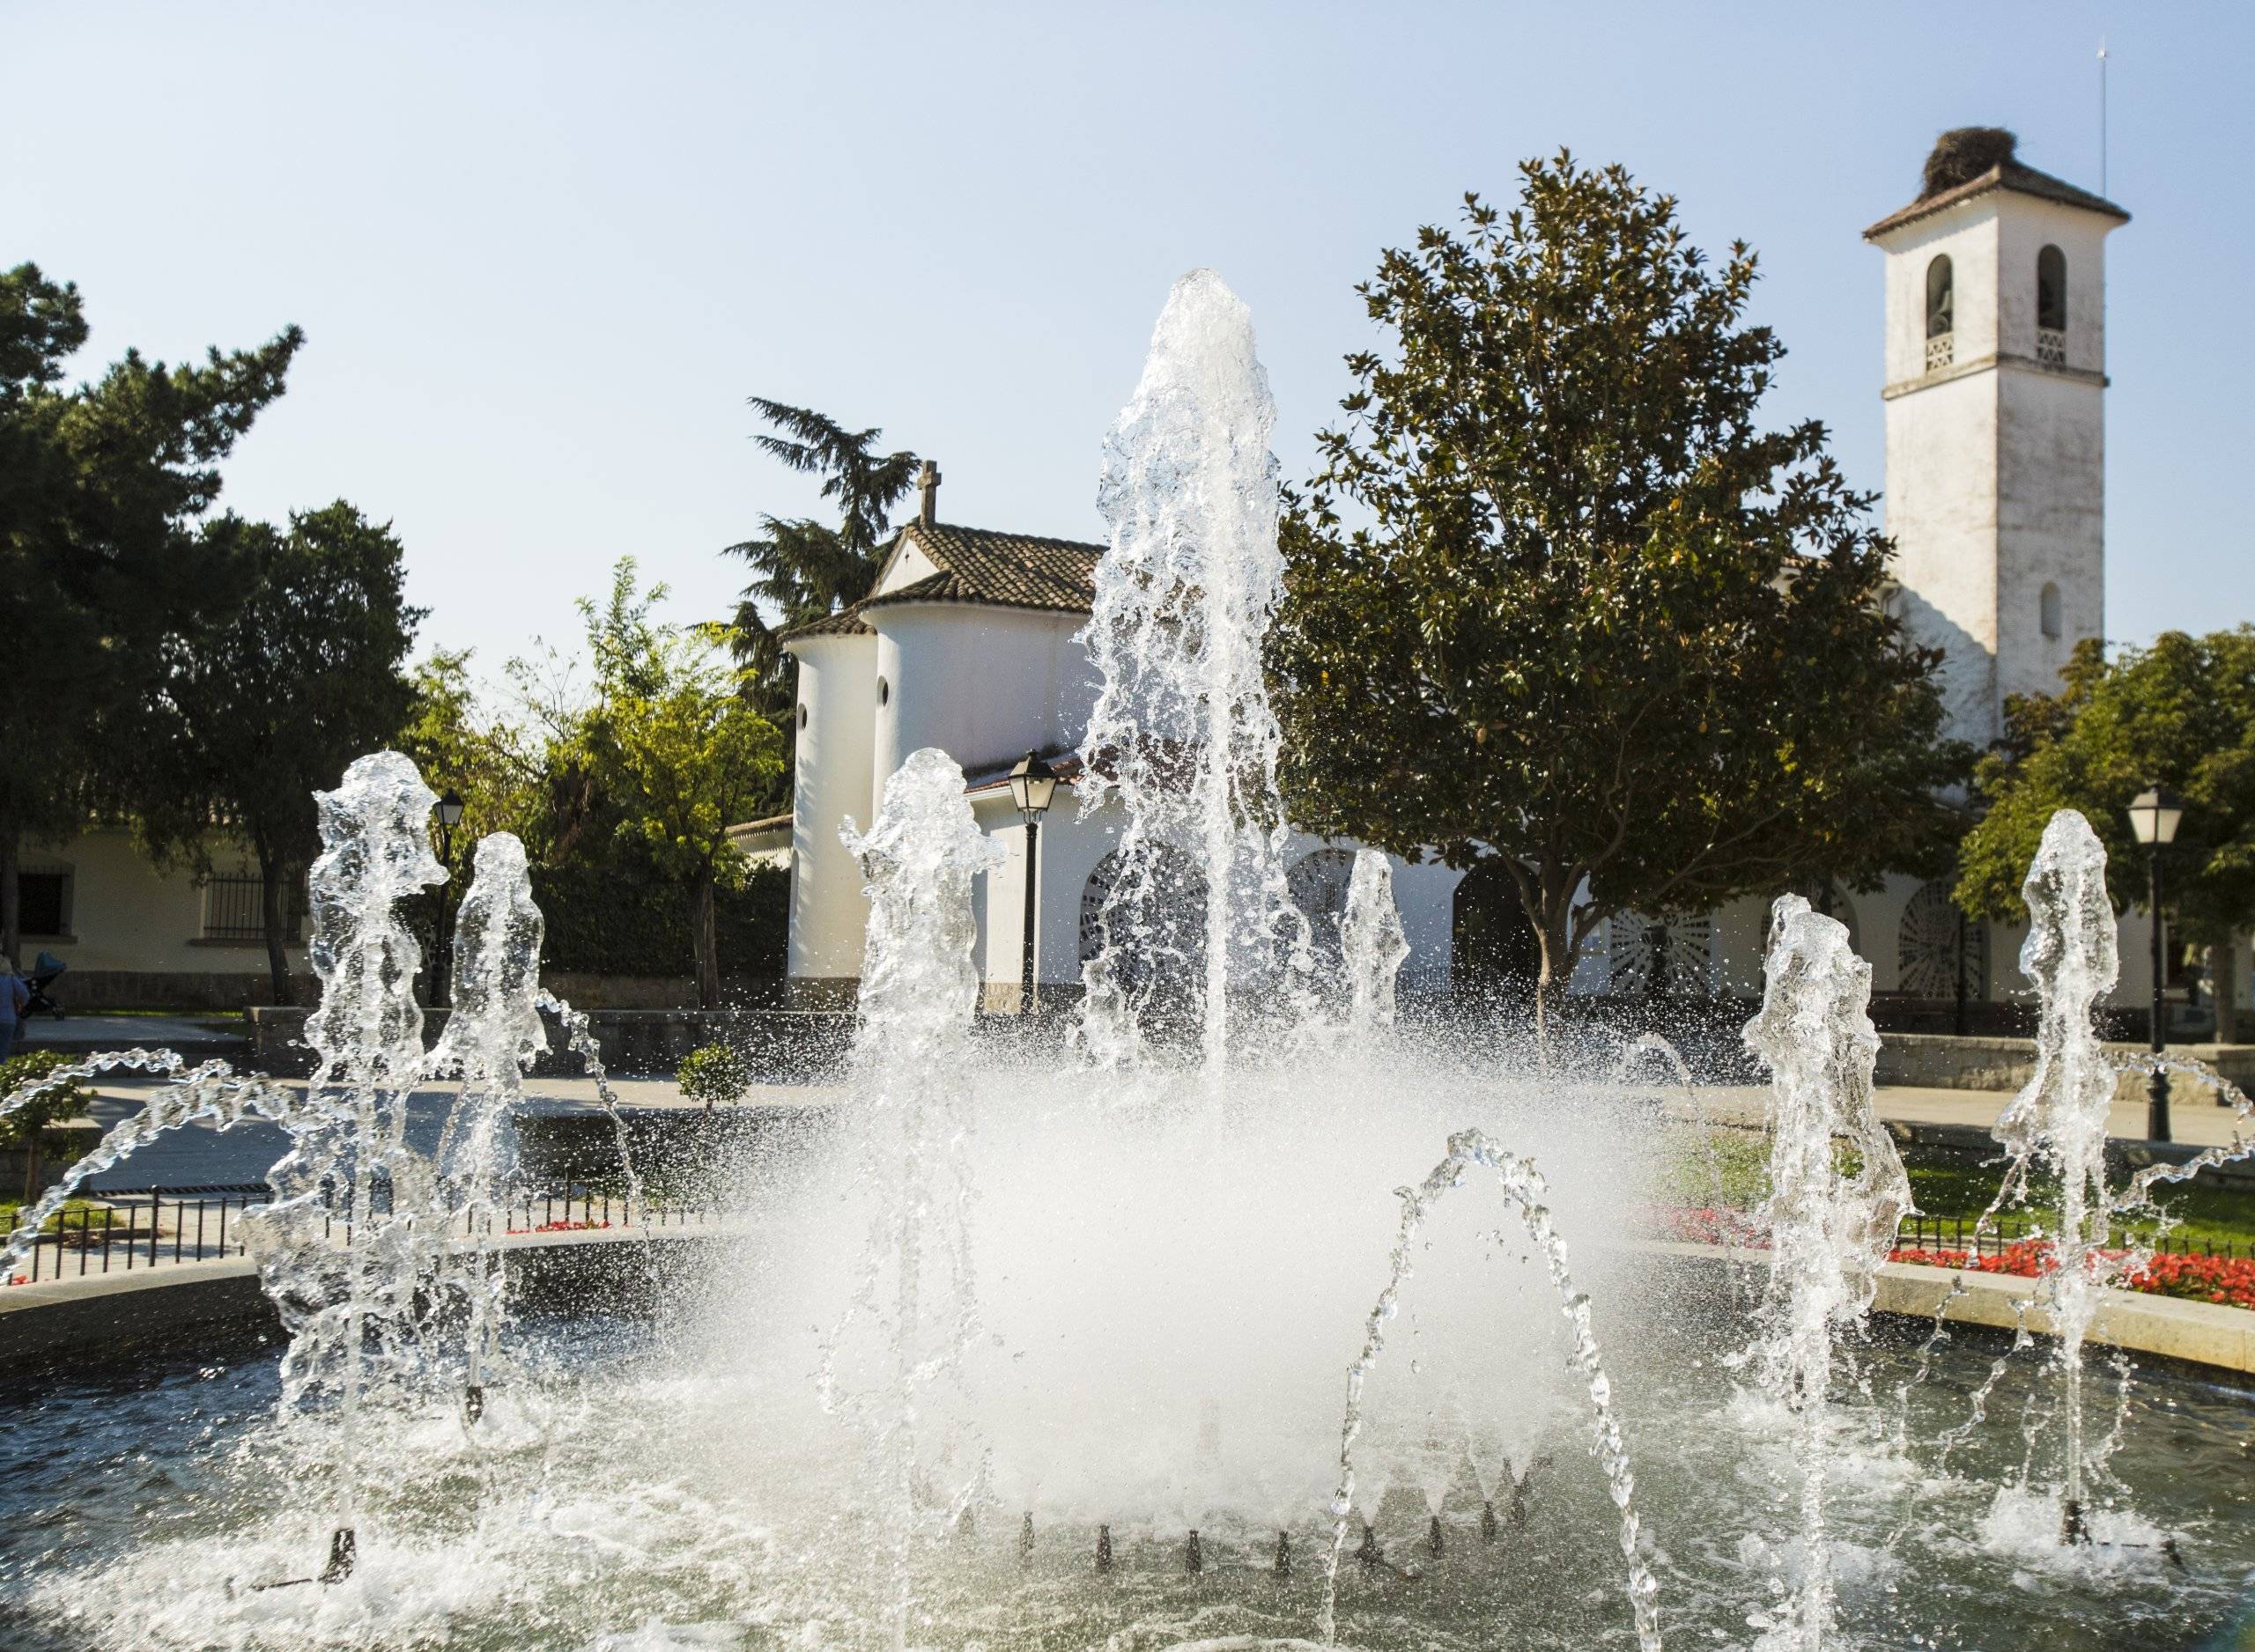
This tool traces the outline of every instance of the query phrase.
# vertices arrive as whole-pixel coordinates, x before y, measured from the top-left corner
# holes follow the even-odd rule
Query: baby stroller
[[[24,1011],[24,1016],[44,1012],[59,1021],[67,1017],[64,1008],[49,995],[47,989],[65,971],[67,965],[51,953],[42,950],[36,955],[32,971],[24,978],[30,997]]]

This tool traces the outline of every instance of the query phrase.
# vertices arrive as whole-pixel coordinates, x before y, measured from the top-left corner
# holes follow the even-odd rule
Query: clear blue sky
[[[2098,40],[2112,48],[2111,193],[2136,219],[2110,240],[2109,634],[2122,640],[2255,618],[2255,542],[2243,502],[2255,463],[2255,100],[2247,91],[2255,9],[2246,6],[1126,5],[467,6],[11,4],[0,16],[11,107],[0,193],[0,261],[31,259],[85,289],[94,326],[87,372],[132,343],[166,358],[307,328],[291,390],[238,450],[225,503],[264,516],[344,496],[397,526],[429,643],[475,646],[486,674],[537,635],[572,636],[571,606],[625,552],[676,586],[683,615],[723,612],[742,573],[716,553],[767,512],[806,511],[811,491],[755,454],[747,394],[807,402],[940,460],[948,520],[1091,537],[1098,439],[1129,390],[1169,281],[1192,265],[1215,266],[1252,306],[1282,409],[1281,457],[1298,476],[1345,384],[1339,356],[1371,337],[1352,290],[1384,247],[1452,212],[1464,189],[1509,196],[1518,159],[1566,145],[1674,193],[1703,245],[1748,238],[1764,259],[1759,311],[1789,345],[1773,417],[1822,417],[1853,481],[1880,486],[1880,259],[1858,232],[1910,197],[1935,131],[1959,123],[2011,125],[2030,164],[2098,186]]]

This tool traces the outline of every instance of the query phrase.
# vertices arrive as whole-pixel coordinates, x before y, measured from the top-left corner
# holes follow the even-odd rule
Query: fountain
[[[273,1120],[291,1139],[253,1245],[291,1335],[279,1357],[218,1357],[126,1387],[64,1382],[0,1414],[26,1469],[0,1489],[0,1611],[60,1646],[927,1647],[1451,1646],[1597,1647],[1772,1646],[2175,1647],[2224,1624],[2255,1574],[2255,1548],[2207,1517],[2208,1486],[2237,1463],[2244,1401],[2159,1372],[2146,1379],[2171,1427],[2126,1426],[2111,1466],[2153,1516],[2200,1533],[2177,1578],[2087,1568],[2069,1589],[2000,1589],[2000,1563],[1964,1538],[2021,1448],[1980,1430],[1921,1482],[1929,1518],[1886,1533],[1897,1458],[1843,1460],[1841,1442],[1876,1414],[1862,1379],[1923,1360],[1915,1434],[1976,1383],[2029,1410],[1988,1347],[1907,1349],[1868,1313],[1909,1187],[1873,1106],[1869,976],[1838,926],[1790,896],[1777,906],[1764,1004],[1746,1035],[1773,1073],[1766,1283],[1749,1324],[1719,1265],[1646,1215],[1674,1150],[1633,1073],[1649,1061],[1711,1121],[1678,1052],[1638,1028],[1553,1066],[1525,1066],[1477,1019],[1395,1013],[1404,941],[1384,856],[1357,852],[1332,967],[1289,898],[1261,639],[1278,593],[1270,404],[1243,306],[1203,271],[1170,296],[1142,383],[1105,445],[1102,501],[1113,531],[1086,640],[1104,682],[1082,755],[1121,833],[1083,1014],[1064,1051],[980,1034],[972,882],[997,863],[945,753],[919,750],[890,778],[869,831],[844,823],[871,902],[858,1034],[845,1080],[743,1149],[732,1210],[661,1283],[646,1223],[661,1175],[621,1154],[630,1222],[609,1250],[647,1288],[629,1309],[542,1306],[510,1288],[524,1074],[556,1017],[567,1046],[593,1060],[588,1020],[538,988],[541,918],[514,840],[479,844],[452,962],[455,1014],[426,1054],[401,903],[438,876],[424,837],[430,792],[396,755],[364,758],[322,801],[314,1080],[300,1087],[162,1056],[94,1057],[78,1073],[140,1068],[169,1080],[32,1212],[11,1262],[76,1185],[166,1128]],[[2104,1266],[2103,1111],[2087,1012],[2111,970],[2096,844],[2056,822],[2030,884],[2046,1038],[2039,1080],[1999,1125],[2022,1188],[2036,1156],[2083,1176],[2058,1238],[2083,1258],[2040,1285],[2059,1332],[2059,1471],[2068,1508],[2087,1493],[2079,1365]],[[434,1149],[406,1130],[409,1095],[455,1082]],[[1187,1006],[1164,1000],[1153,952],[1194,975]],[[1763,1596],[1797,1542],[1797,1594],[1780,1612]],[[1509,1214],[1453,1191],[1495,1176]],[[1781,1504],[1762,1481],[1787,1457],[1793,1484]],[[593,1064],[622,1150],[625,1113]]]
[[[1791,894],[1774,905],[1763,1008],[1745,1029],[1746,1043],[1772,1071],[1770,1192],[1760,1216],[1770,1243],[1768,1287],[1757,1309],[1752,1362],[1763,1390],[1794,1414],[1802,1578],[1786,1643],[1794,1652],[1820,1652],[1834,1629],[1834,1579],[1824,1514],[1835,1343],[1845,1330],[1861,1329],[1902,1217],[1912,1208],[1909,1179],[1874,1105],[1873,1073],[1881,1044],[1867,1014],[1871,968],[1853,953],[1845,927]],[[1852,1175],[1839,1170],[1835,1143],[1844,1139],[1858,1159]]]

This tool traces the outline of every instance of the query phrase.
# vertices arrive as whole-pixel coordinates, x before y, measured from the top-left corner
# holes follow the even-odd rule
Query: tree
[[[721,996],[715,896],[742,883],[745,867],[727,837],[727,827],[749,818],[783,770],[782,735],[744,694],[745,668],[727,663],[727,629],[715,626],[678,627],[650,617],[668,593],[662,585],[640,592],[632,559],[618,562],[608,601],[580,603],[595,668],[595,697],[558,757],[561,766],[589,776],[592,802],[614,815],[616,836],[641,846],[687,896],[700,1007],[717,1008]]]
[[[334,788],[350,761],[395,739],[415,698],[402,669],[424,611],[404,605],[402,547],[388,527],[373,524],[342,500],[321,510],[292,516],[288,532],[226,515],[210,524],[204,535],[242,565],[248,594],[224,625],[174,645],[164,662],[162,708],[167,785],[138,812],[145,842],[161,859],[186,859],[206,873],[214,825],[240,838],[255,856],[262,882],[262,926],[276,1002],[292,1002],[287,963],[288,896],[319,848],[314,791]]]
[[[732,645],[740,661],[749,667],[745,684],[758,708],[795,734],[788,714],[795,702],[795,666],[776,642],[778,631],[826,616],[867,594],[877,574],[878,552],[891,533],[890,512],[915,485],[920,460],[906,450],[883,454],[875,452],[882,430],[848,431],[824,415],[755,396],[749,404],[778,431],[754,438],[761,449],[795,471],[822,476],[821,497],[834,502],[840,520],[835,527],[810,518],[762,517],[760,535],[726,549],[750,564],[754,574],[737,607]],[[772,628],[765,610],[779,616]]]
[[[2107,849],[2110,892],[2118,910],[2147,903],[2147,852],[2134,842],[2126,812],[2133,796],[2156,783],[2183,795],[2187,808],[2165,863],[2164,911],[2182,940],[2214,947],[2225,965],[2214,984],[2222,1042],[2235,1038],[2231,940],[2255,926],[2255,625],[2199,636],[2164,631],[2148,648],[2125,648],[2111,664],[2096,638],[2078,645],[2057,696],[2015,697],[2007,703],[2007,741],[1976,770],[1976,793],[1986,810],[1963,844],[1956,899],[1970,916],[2024,921],[2020,888],[2047,822],[2061,808],[2083,813]]]
[[[1561,156],[1522,166],[1522,202],[1507,216],[1468,195],[1462,233],[1430,226],[1358,289],[1392,348],[1351,355],[1346,424],[1318,435],[1322,467],[1305,491],[1287,494],[1283,536],[1289,578],[1269,660],[1288,751],[1282,779],[1299,824],[1465,868],[1493,857],[1510,879],[1541,949],[1537,1019],[1600,924],[1613,913],[1691,911],[1814,876],[1859,884],[1933,864],[1954,824],[1936,790],[1963,771],[1963,750],[1941,743],[1933,654],[1911,648],[1882,602],[1889,550],[1828,457],[1821,424],[1763,432],[1755,417],[1783,348],[1766,328],[1741,326],[1756,261],[1741,243],[1713,270],[1675,222],[1674,200]]]
[[[240,588],[225,550],[195,530],[220,490],[218,465],[264,407],[278,396],[303,335],[292,327],[262,347],[224,356],[213,349],[202,366],[166,367],[129,350],[97,381],[63,390],[65,363],[88,336],[76,285],[53,283],[28,262],[0,274],[0,633],[8,637],[14,691],[0,709],[0,951],[15,959],[18,939],[17,861],[25,839],[75,835],[95,808],[132,808],[151,771],[140,735],[159,660],[238,601]]]

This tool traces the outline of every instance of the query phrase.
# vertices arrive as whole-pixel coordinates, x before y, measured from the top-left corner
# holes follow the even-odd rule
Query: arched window
[[[2037,359],[2044,365],[2060,367],[2066,366],[2066,268],[2063,252],[2056,246],[2047,245],[2040,249],[2037,263]]]
[[[2037,266],[2037,324],[2040,329],[2064,331],[2066,326],[2066,268],[2063,253],[2056,245],[2045,245],[2039,252]]]
[[[1930,372],[1950,365],[1954,358],[1954,277],[1951,260],[1947,254],[1934,256],[1927,267],[1926,286],[1926,367]]]
[[[2042,633],[2046,638],[2058,638],[2063,636],[2062,601],[2059,589],[2056,583],[2046,582],[2041,589],[2039,596],[2039,622]]]

